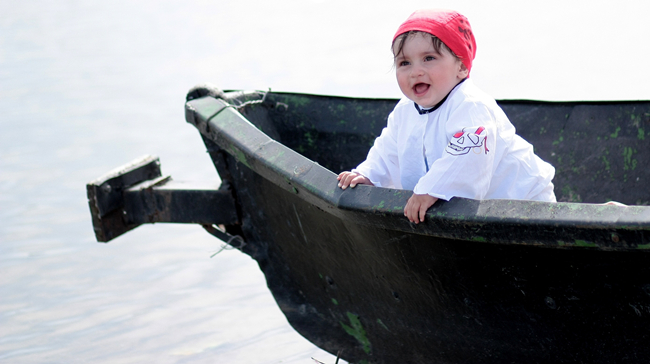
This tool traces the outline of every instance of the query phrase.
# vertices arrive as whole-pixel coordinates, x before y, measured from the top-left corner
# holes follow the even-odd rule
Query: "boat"
[[[498,101],[522,137],[533,144],[538,155],[556,167],[555,187],[558,203],[511,200],[475,200],[459,198],[434,203],[422,224],[411,224],[402,214],[411,191],[361,185],[345,191],[337,187],[336,175],[361,163],[397,101],[393,99],[368,99],[263,91],[222,91],[208,84],[190,89],[185,106],[185,120],[198,130],[222,182],[178,182],[161,174],[159,158],[147,155],[86,184],[96,240],[106,242],[142,224],[163,222],[200,224],[213,235],[256,260],[277,303],[293,328],[315,345],[351,363],[643,363],[650,361],[650,188],[650,149],[646,145],[650,132],[650,101],[580,102]]]

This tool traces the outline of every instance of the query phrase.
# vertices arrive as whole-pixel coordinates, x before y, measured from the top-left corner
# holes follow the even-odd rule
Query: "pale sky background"
[[[390,42],[396,29],[414,9],[430,7],[452,8],[469,17],[476,37],[478,50],[472,74],[475,83],[498,99],[582,100],[619,100],[650,99],[650,70],[645,63],[650,57],[650,43],[645,38],[650,35],[649,2],[645,1],[475,1],[300,1],[260,2],[255,5],[245,1],[226,4],[224,14],[204,14],[209,31],[204,34],[207,43],[213,43],[212,54],[201,59],[197,65],[208,79],[226,88],[264,89],[270,87],[277,90],[355,96],[400,97],[391,66]]]

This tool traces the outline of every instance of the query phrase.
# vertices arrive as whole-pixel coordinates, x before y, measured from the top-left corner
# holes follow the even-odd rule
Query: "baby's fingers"
[[[357,184],[363,184],[366,178],[361,175],[357,175],[351,180],[350,185],[350,187],[354,188]]]
[[[337,177],[338,182],[339,180],[338,187],[342,187],[345,181],[346,176],[350,173],[348,172],[341,172]]]
[[[423,205],[420,206],[419,213],[420,222],[423,222],[425,218],[426,214],[426,212],[428,208],[427,206],[423,204]]]
[[[409,200],[406,205],[404,210],[404,214],[410,222],[416,223],[418,222],[416,218],[417,214],[417,213],[414,214],[413,204],[411,200]]]
[[[339,184],[337,185],[343,189],[345,189],[348,187],[355,176],[355,174],[349,172],[345,172],[345,174],[343,174],[339,177],[341,177]]]
[[[338,179],[339,181],[338,186],[345,190],[349,186],[352,188],[357,187],[355,186],[359,184],[374,185],[371,181],[364,176],[360,174],[352,172],[344,172],[339,175]]]

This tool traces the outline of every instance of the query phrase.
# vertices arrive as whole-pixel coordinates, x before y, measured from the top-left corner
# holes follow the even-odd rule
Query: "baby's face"
[[[396,75],[399,86],[404,95],[422,107],[427,108],[433,107],[438,103],[463,79],[467,77],[468,71],[461,61],[445,49],[441,49],[440,53],[435,51],[430,35],[420,33],[406,39],[402,51],[395,59]]]

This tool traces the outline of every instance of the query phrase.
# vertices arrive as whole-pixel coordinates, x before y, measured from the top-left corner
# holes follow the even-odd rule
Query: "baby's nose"
[[[412,71],[411,76],[416,77],[420,76],[424,74],[424,70],[423,67],[419,66],[416,66],[412,68]]]

